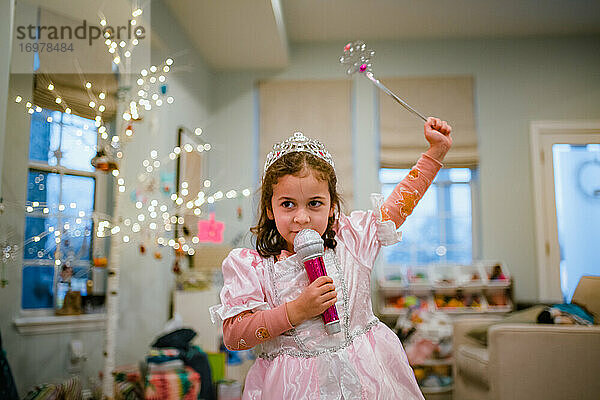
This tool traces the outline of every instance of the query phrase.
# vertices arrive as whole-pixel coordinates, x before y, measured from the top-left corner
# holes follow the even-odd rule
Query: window
[[[434,263],[471,263],[473,256],[473,219],[472,200],[473,184],[476,180],[477,170],[470,168],[449,168],[441,169],[430,187],[417,206],[401,227],[403,238],[401,242],[383,249],[384,265],[389,266],[407,265],[416,266]],[[380,168],[380,181],[382,185],[382,193],[387,198],[395,187],[408,173],[409,169]]]
[[[96,177],[90,161],[96,153],[97,141],[97,129],[94,121],[70,114],[39,108],[32,114],[30,132],[29,170],[27,182],[27,209],[25,217],[25,241],[21,307],[25,310],[61,308],[66,290],[79,290],[82,296],[86,295],[92,252],[93,215],[96,190]]]

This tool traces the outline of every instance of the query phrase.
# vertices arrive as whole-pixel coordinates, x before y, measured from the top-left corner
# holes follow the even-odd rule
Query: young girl
[[[251,231],[256,234],[256,250],[234,249],[223,262],[224,287],[221,292],[221,304],[210,308],[213,319],[217,316],[223,320],[224,344],[231,350],[255,349],[258,358],[247,374],[243,399],[423,399],[398,337],[374,316],[371,304],[370,277],[373,264],[382,245],[389,245],[399,241],[397,230],[423,195],[441,167],[441,162],[452,143],[450,125],[436,118],[429,118],[425,124],[425,137],[430,147],[386,201],[379,195],[373,195],[374,209],[370,211],[356,211],[347,216],[341,213],[333,160],[322,144],[297,133],[274,147],[265,164],[261,193],[259,222]],[[314,229],[322,236],[326,249],[324,259],[328,275],[318,278],[310,284],[302,263],[294,252],[293,242],[296,234],[304,228]],[[341,332],[327,335],[320,314],[335,303],[340,318]]]

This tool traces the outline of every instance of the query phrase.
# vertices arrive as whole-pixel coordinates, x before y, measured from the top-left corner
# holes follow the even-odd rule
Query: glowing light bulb
[[[48,90],[52,91],[54,88],[54,86],[51,82],[48,86]]]

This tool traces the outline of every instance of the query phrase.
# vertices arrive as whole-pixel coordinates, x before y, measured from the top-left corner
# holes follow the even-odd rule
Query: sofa
[[[506,323],[501,316],[489,317],[459,318],[454,321],[454,382],[453,399],[458,400],[503,400],[522,399],[533,400],[600,399],[600,326],[566,325],[555,325],[532,323]],[[594,315],[596,325],[600,317],[600,277],[583,276],[578,284],[572,301],[583,306]],[[472,337],[474,329],[487,326],[487,346]]]

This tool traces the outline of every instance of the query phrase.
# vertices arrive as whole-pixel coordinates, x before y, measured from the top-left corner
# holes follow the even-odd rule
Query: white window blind
[[[338,180],[338,191],[343,197],[346,208],[352,208],[353,186],[351,120],[350,110],[351,106],[351,80],[324,80],[322,81],[265,81],[259,83],[260,109],[260,176],[262,176],[262,170],[266,156],[272,149],[273,144],[284,140],[296,131],[300,131],[308,137],[316,139],[323,143],[333,156]]]
[[[109,74],[49,74],[39,73],[35,75],[33,101],[36,106],[56,111],[64,112],[67,107],[71,108],[72,113],[93,120],[99,114],[104,121],[112,120],[116,114],[117,104],[116,94],[118,86],[116,76]],[[86,82],[90,82],[91,88],[85,88]],[[60,104],[55,101],[58,96],[62,99]],[[98,111],[102,104],[105,108],[103,112]],[[105,93],[104,99],[100,99],[100,93]],[[94,108],[90,107],[90,101],[94,101]],[[50,84],[54,85],[52,91],[48,88]]]
[[[470,167],[478,164],[477,137],[474,113],[474,89],[473,78],[469,76],[459,76],[457,77],[422,77],[381,79],[382,83],[413,107],[426,116],[434,116],[447,121],[452,126],[453,146],[444,159],[444,167]],[[381,168],[406,168],[412,166],[423,152],[427,150],[428,144],[423,135],[423,121],[404,109],[385,93],[380,92],[380,102]]]

